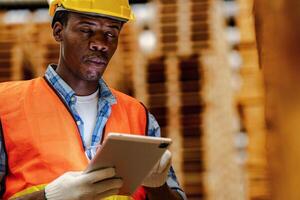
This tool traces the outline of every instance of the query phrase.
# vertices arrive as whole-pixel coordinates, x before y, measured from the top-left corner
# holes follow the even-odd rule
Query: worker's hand
[[[119,190],[123,184],[122,180],[118,178],[114,178],[115,176],[115,172],[114,168],[108,168],[100,170],[94,171],[90,173],[76,172],[68,172],[59,177],[55,180],[46,186],[45,191],[45,195],[47,200],[99,200],[109,196],[118,194]]]
[[[153,188],[158,187],[159,187],[165,184],[166,181],[168,176],[168,172],[170,168],[171,164],[171,159],[172,155],[170,151],[168,150],[166,150],[166,151],[161,158],[158,163],[157,163],[149,174],[144,180],[142,184],[144,186]]]

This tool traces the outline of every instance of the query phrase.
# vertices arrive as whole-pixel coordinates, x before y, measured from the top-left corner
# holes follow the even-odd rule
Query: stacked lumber
[[[35,77],[44,75],[45,70],[50,63],[57,63],[59,54],[59,45],[53,38],[52,34],[52,30],[49,22],[38,22],[40,23],[32,22],[28,22],[26,25],[28,32],[26,38],[27,44],[25,48],[24,52],[27,56],[31,65],[31,68]],[[33,49],[37,50],[33,52]]]
[[[0,73],[0,80],[1,82],[9,80],[12,75],[12,51],[13,47],[14,39],[9,40],[8,36],[12,35],[8,33],[6,33],[7,29],[0,27],[1,33],[0,31],[1,37],[0,35],[1,40],[0,47],[0,66],[1,64]],[[3,29],[4,30],[6,30],[4,33]]]
[[[229,51],[229,47],[225,35],[225,20],[222,14],[223,12],[219,3],[216,0],[209,10],[211,12],[209,20],[211,23],[211,32],[210,36],[211,40],[211,49],[202,53],[202,61],[204,68],[203,98],[206,105],[206,109],[204,113],[204,140],[205,158],[207,171],[206,176],[206,180],[208,195],[208,199],[246,199],[246,190],[245,175],[243,167],[237,162],[238,153],[234,141],[239,131],[234,124],[236,120],[235,115],[236,110],[235,105],[234,90],[231,84],[232,78],[232,70],[227,56]]]
[[[19,44],[22,42],[22,41],[19,34],[22,34],[22,26],[18,24],[14,24],[8,25],[1,23],[0,24],[0,78],[0,82],[2,82],[12,80],[18,80],[22,78],[21,70],[22,68],[22,56],[23,58],[22,50]],[[0,21],[4,21],[3,20],[4,13],[0,13]]]
[[[201,65],[198,54],[193,56],[180,57],[174,56],[163,56],[150,59],[143,63],[144,67],[139,68],[144,69],[144,73],[140,73],[139,80],[144,74],[144,84],[140,84],[136,91],[136,95],[143,94],[143,102],[146,103],[149,110],[156,118],[161,128],[162,136],[173,138],[173,143],[170,148],[173,154],[173,166],[180,182],[184,183],[184,187],[190,199],[198,199],[204,197],[203,176],[204,168],[201,143],[202,133],[201,125],[202,99],[199,89],[201,87],[200,82],[202,77],[201,72]]]
[[[170,150],[174,153],[173,165],[187,195],[189,199],[195,200],[204,199],[244,199],[245,195],[244,189],[245,185],[242,169],[235,161],[236,155],[236,150],[233,143],[235,130],[233,126],[234,104],[234,96],[230,83],[230,68],[226,56],[228,48],[225,41],[222,12],[217,1],[211,0],[195,0],[191,1],[177,0],[157,0],[153,2],[157,8],[157,16],[151,27],[158,39],[157,48],[152,54],[136,56],[134,71],[134,86],[136,97],[144,102],[157,119],[161,127],[163,136],[168,136],[174,140]]]
[[[208,20],[209,12],[209,7],[211,0],[197,0],[193,1],[177,0],[167,0],[163,1],[156,1],[157,10],[158,22],[154,24],[154,30],[157,36],[159,41],[157,45],[157,49],[154,54],[158,56],[164,54],[175,53],[179,55],[190,55],[194,53],[199,53],[200,50],[208,48],[210,43],[209,32],[209,18]]]
[[[203,177],[205,170],[204,157],[205,151],[202,144],[204,142],[203,133],[203,113],[205,108],[201,93],[203,81],[203,67],[200,59],[200,55],[193,55],[188,57],[184,57],[179,60],[178,69],[180,93],[179,120],[180,127],[178,127],[182,138],[182,161],[183,159],[182,170],[184,174],[184,187],[190,199],[196,199],[203,198],[205,193]]]
[[[255,35],[254,18],[252,13],[253,7],[253,0],[237,0],[239,7],[239,14],[236,16],[237,26],[239,28],[241,41],[238,45],[238,50],[242,58],[243,62],[240,72],[243,82],[242,88],[238,95],[238,101],[242,124],[245,132],[247,133],[249,142],[247,150],[248,158],[246,166],[248,177],[248,191],[249,199],[269,199],[267,168],[266,145],[266,133],[264,109],[264,90],[262,72],[259,66]]]
[[[30,12],[22,22],[8,22],[5,19],[9,13],[10,17],[13,18],[13,12],[3,12],[2,14],[2,18],[0,21],[2,33],[1,32],[0,42],[7,45],[2,46],[9,52],[8,56],[2,55],[1,54],[0,59],[7,59],[10,55],[11,61],[9,64],[5,64],[1,65],[1,69],[5,67],[12,69],[11,75],[5,74],[6,80],[12,80],[29,79],[43,74],[48,62],[51,61],[51,57],[58,57],[51,51],[55,51],[58,49],[57,46],[50,46],[54,44],[53,40],[50,36],[51,32],[51,28],[48,22],[43,22],[35,23],[35,17],[34,12]],[[14,14],[18,16],[18,13]]]
[[[52,34],[52,30],[50,24],[51,23],[37,23],[35,24],[34,25],[35,33],[37,36],[37,48],[41,50],[36,56],[35,60],[32,60],[33,66],[35,66],[36,70],[36,75],[39,76],[43,75],[46,68],[50,63],[58,63],[59,53],[59,43],[55,41]]]

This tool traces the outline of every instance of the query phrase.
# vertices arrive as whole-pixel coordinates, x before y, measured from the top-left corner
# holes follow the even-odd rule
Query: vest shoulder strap
[[[112,94],[116,97],[117,103],[112,106],[112,113],[106,125],[105,136],[110,132],[120,132],[133,134],[146,135],[148,130],[148,112],[142,104],[137,100],[125,94],[115,90],[111,88]],[[128,130],[125,132],[122,130]]]
[[[8,113],[13,111],[17,109],[20,105],[26,95],[25,95],[33,86],[39,78],[34,79],[25,81],[14,81],[2,83],[0,85],[0,115]]]

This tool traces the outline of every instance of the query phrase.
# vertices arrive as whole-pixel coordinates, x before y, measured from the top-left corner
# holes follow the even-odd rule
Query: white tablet
[[[171,143],[171,138],[164,138],[134,135],[126,134],[114,133],[110,133],[104,141],[102,146],[98,149],[94,159],[91,160],[86,170],[86,173],[99,169],[109,167],[115,167],[117,176],[123,178],[124,184],[120,191],[120,195],[130,195],[134,193],[138,186],[140,186],[143,180],[149,173],[161,157]]]

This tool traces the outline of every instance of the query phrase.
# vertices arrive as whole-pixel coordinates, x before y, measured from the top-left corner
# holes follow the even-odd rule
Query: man
[[[105,198],[109,199],[125,200],[131,198],[123,196],[116,196],[123,183],[121,179],[116,177],[114,168],[101,169],[87,174],[82,173],[95,152],[94,146],[102,142],[108,132],[117,132],[156,136],[160,135],[159,127],[153,116],[136,100],[124,94],[109,88],[101,78],[109,61],[117,48],[119,35],[123,25],[127,20],[134,19],[127,0],[50,0],[50,15],[54,17],[52,21],[53,35],[56,41],[60,43],[60,57],[57,65],[49,65],[44,77],[26,81],[2,83],[0,89],[1,149],[2,190],[3,198],[64,200],[95,199]],[[133,196],[134,199],[167,200],[187,199],[178,184],[174,172],[170,167],[171,161],[171,154],[168,150],[157,165],[146,178],[142,185]]]

